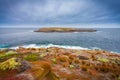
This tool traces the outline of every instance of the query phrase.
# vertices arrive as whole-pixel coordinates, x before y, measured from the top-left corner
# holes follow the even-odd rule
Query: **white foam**
[[[103,50],[101,48],[95,47],[90,48],[93,50]]]
[[[10,49],[18,49],[19,47],[28,48],[43,48],[56,47],[61,48],[70,49],[83,50],[92,50],[90,49],[95,50],[97,49],[98,50],[103,50],[100,48],[96,47],[86,48],[78,46],[74,46],[64,45],[57,45],[51,44],[43,45],[45,44],[42,45],[30,44],[28,45],[24,45],[20,46],[10,47]],[[111,53],[115,53],[120,54],[120,53],[114,51],[110,51]],[[0,48],[3,49],[5,48]]]
[[[55,44],[42,45],[31,44],[29,45],[25,45],[13,47],[10,48],[13,49],[18,49],[19,47],[30,48],[43,48],[56,47],[70,49],[77,49],[84,50],[88,50],[88,48],[86,48],[78,46],[74,46],[62,45],[53,45]]]
[[[120,54],[119,52],[113,51],[109,51],[112,53]]]

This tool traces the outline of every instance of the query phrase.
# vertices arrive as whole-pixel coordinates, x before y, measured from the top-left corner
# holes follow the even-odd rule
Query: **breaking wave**
[[[44,45],[30,44],[29,45],[25,45],[13,47],[10,48],[12,49],[16,49],[20,47],[29,48],[43,48],[56,47],[70,49],[75,49],[88,50],[88,48],[86,48],[78,46],[74,46],[62,45],[56,45],[52,44]]]

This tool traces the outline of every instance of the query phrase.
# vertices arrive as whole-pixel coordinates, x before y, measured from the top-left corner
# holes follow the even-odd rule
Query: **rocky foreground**
[[[41,28],[35,31],[36,32],[95,32],[98,31],[94,29],[80,28],[65,28],[55,27],[52,27],[48,28]]]
[[[120,80],[120,54],[116,54],[108,52],[109,51],[99,50],[81,50],[67,49],[54,47],[46,48],[24,48],[20,47],[19,49],[14,50],[10,49],[6,49],[0,50],[0,80]]]

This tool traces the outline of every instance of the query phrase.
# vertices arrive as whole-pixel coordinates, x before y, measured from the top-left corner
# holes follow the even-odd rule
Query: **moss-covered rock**
[[[4,52],[4,54],[0,54],[0,62],[4,61],[13,57],[13,56],[16,57],[14,55],[18,56],[16,55],[18,55],[17,52],[13,51],[7,51],[9,52]]]
[[[37,54],[29,54],[25,56],[24,59],[30,61],[35,61],[39,59],[39,55]]]
[[[43,53],[41,54],[40,55],[41,59],[42,58],[46,56],[46,55],[47,54]]]
[[[5,54],[8,55],[17,54],[17,52],[11,50],[11,51],[6,52]]]
[[[109,62],[109,60],[105,58],[98,58],[97,60],[101,62]]]
[[[55,65],[57,62],[56,58],[52,58],[51,60]]]
[[[11,58],[1,63],[0,64],[0,70],[4,71],[7,70],[15,69],[16,67],[21,65],[21,63],[17,62],[17,58]]]
[[[69,65],[70,68],[74,68],[76,66],[73,65]]]

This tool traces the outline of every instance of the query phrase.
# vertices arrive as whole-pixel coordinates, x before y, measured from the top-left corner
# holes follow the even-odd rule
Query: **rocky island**
[[[20,47],[17,49],[1,49],[0,52],[0,80],[120,80],[120,54],[117,54],[113,53],[103,50],[84,50],[68,49],[56,47],[42,48],[26,48]]]
[[[94,29],[82,28],[66,28],[54,27],[51,27],[47,28],[41,28],[35,31],[36,32],[95,32],[98,31]]]

